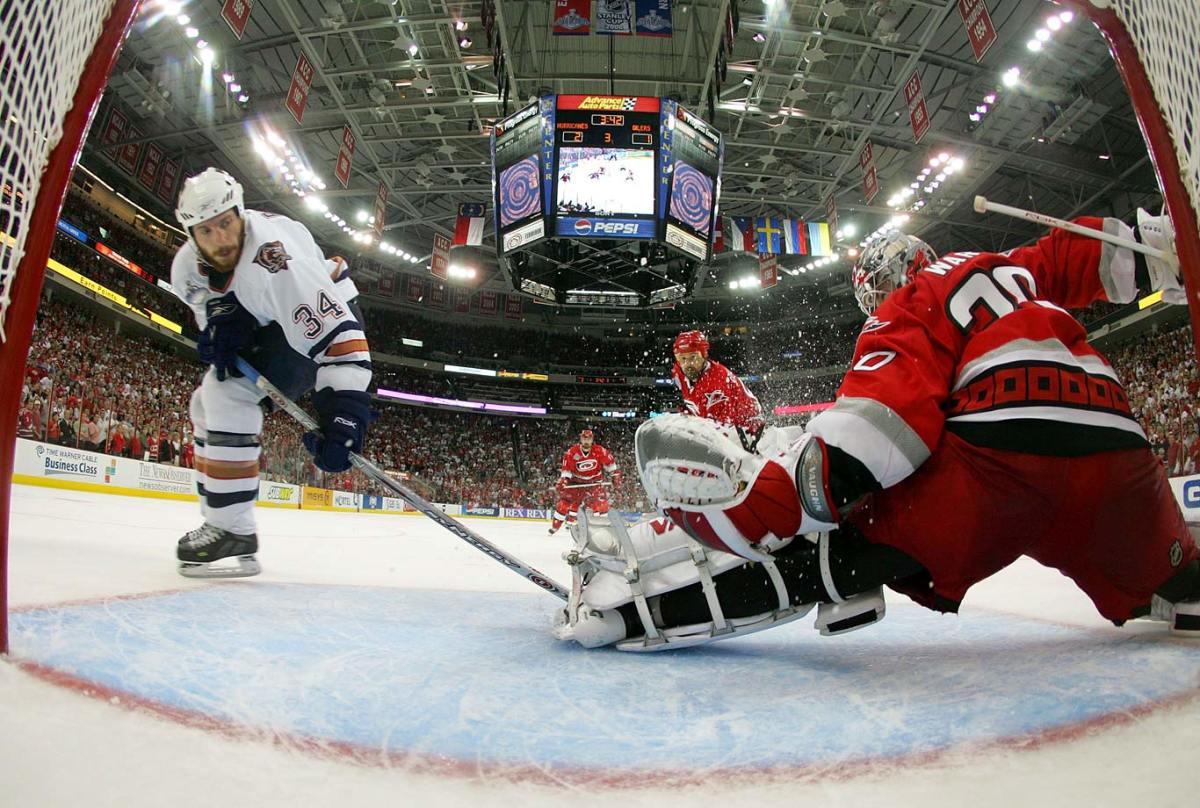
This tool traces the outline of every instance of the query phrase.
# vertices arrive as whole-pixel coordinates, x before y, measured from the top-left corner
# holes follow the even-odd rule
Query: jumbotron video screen
[[[622,255],[634,254],[635,272],[654,271],[649,255],[673,286],[696,265],[711,258],[719,194],[723,143],[717,130],[670,99],[646,96],[563,95],[544,97],[497,124],[492,139],[495,222],[499,257],[513,256],[514,284],[550,272],[552,263],[561,279],[564,265],[589,268],[591,280],[605,280],[605,262],[596,256],[607,250],[613,277],[625,273]],[[588,260],[582,262],[563,241],[588,243]],[[637,242],[659,243],[649,252]],[[649,295],[638,289],[644,303],[651,303]]]

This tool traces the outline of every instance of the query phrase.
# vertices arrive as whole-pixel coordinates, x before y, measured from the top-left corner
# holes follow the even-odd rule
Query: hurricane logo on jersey
[[[259,248],[253,261],[266,269],[269,273],[274,274],[288,269],[288,261],[292,258],[285,251],[281,241],[275,241],[262,244]]]
[[[599,464],[597,460],[593,459],[585,459],[577,462],[576,465],[577,472],[586,473],[594,471],[598,468]]]
[[[728,398],[726,394],[723,390],[715,390],[705,393],[706,403],[706,409],[710,410],[716,405],[728,401]]]

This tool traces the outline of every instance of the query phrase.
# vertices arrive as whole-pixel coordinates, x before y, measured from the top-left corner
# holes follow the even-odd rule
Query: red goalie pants
[[[893,487],[872,495],[848,520],[874,542],[890,545],[911,555],[931,573],[932,589],[896,587],[918,602],[943,611],[954,611],[969,588],[1025,555],[1058,570],[1078,584],[1105,618],[1119,622],[1130,618],[1132,609],[1149,604],[1152,594],[1198,553],[1161,464],[1148,449],[1115,450],[1079,457],[1052,457],[977,447],[950,433],[944,433],[936,451],[915,473]]]

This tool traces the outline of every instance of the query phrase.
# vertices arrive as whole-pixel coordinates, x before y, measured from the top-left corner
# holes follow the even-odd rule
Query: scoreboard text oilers
[[[652,97],[588,95],[545,96],[496,125],[492,139],[495,224],[500,255],[548,238],[599,238],[658,240],[694,259],[707,260],[711,254],[723,145],[718,131],[671,100]]]

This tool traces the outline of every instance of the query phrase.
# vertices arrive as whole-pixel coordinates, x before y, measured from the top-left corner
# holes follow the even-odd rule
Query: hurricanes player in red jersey
[[[563,523],[574,524],[578,508],[585,505],[592,513],[603,514],[608,513],[609,503],[603,480],[604,473],[609,473],[613,487],[620,486],[621,473],[611,452],[594,441],[594,432],[590,429],[585,429],[580,433],[580,442],[570,447],[564,455],[559,480],[556,487],[559,498],[554,510],[548,534],[552,535],[562,527]]]
[[[1033,245],[1001,253],[949,253],[939,260],[927,243],[893,232],[865,249],[852,278],[857,299],[868,316],[834,407],[815,417],[802,437],[782,452],[751,453],[726,431],[684,416],[664,416],[641,425],[635,448],[644,484],[657,506],[701,544],[777,567],[794,603],[811,599],[840,608],[835,634],[882,619],[884,584],[935,610],[955,612],[970,587],[1025,555],[1068,576],[1088,595],[1101,615],[1118,624],[1143,615],[1166,621],[1177,634],[1200,637],[1200,564],[1196,544],[1111,364],[1087,340],[1085,329],[1066,311],[1099,300],[1126,304],[1145,291],[1161,291],[1166,302],[1184,303],[1170,220],[1139,211],[1137,232],[1115,219],[1081,218],[1077,223],[1164,251],[1157,258],[1057,228]],[[703,619],[704,598],[671,593],[658,602],[658,614],[680,624]],[[764,585],[756,578],[739,586],[745,611],[774,605],[749,596]],[[800,533],[817,537],[815,542],[792,539]],[[861,598],[863,608],[844,608]],[[751,564],[752,577],[766,575]]]
[[[693,330],[678,334],[673,345],[675,362],[672,373],[675,382],[681,393],[688,413],[755,432],[760,431],[764,424],[760,403],[736,374],[720,363],[708,357],[709,344],[703,332]]]

